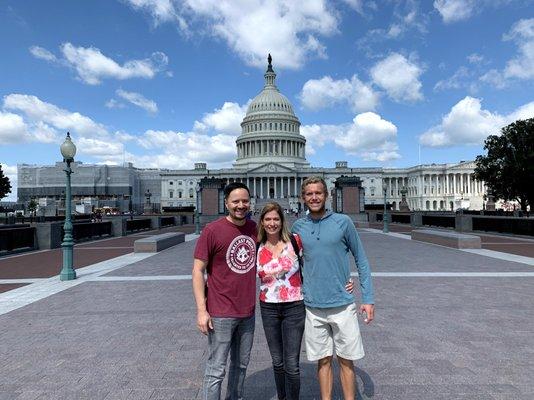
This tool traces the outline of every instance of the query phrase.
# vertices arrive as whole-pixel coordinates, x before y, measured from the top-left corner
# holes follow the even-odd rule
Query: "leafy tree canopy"
[[[515,200],[519,202],[522,210],[526,210],[528,205],[534,206],[534,117],[526,120],[518,120],[501,129],[501,135],[490,135],[485,141],[484,149],[487,150],[487,155],[479,155],[476,159],[475,178],[485,182],[492,195],[503,200]]]
[[[11,186],[9,178],[5,176],[2,170],[2,166],[0,164],[0,200],[5,197],[8,193],[11,193]]]

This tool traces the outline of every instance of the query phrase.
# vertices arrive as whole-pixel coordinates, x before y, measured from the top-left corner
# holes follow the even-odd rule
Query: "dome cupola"
[[[300,122],[296,115],[290,102],[278,89],[275,82],[276,76],[272,64],[272,58],[269,53],[267,70],[264,75],[265,81],[263,89],[250,103],[245,116],[241,124],[242,130],[241,134],[236,141],[238,152],[234,166],[239,167],[259,165],[269,162],[275,162],[289,166],[309,166],[305,158],[305,145],[306,139],[299,133],[300,127]]]

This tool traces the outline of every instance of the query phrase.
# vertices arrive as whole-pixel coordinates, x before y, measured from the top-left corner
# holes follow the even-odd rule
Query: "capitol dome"
[[[264,76],[265,80],[264,88],[252,101],[247,110],[246,115],[241,124],[242,130],[241,135],[236,139],[237,151],[237,159],[233,166],[250,168],[272,162],[292,168],[309,166],[305,158],[305,147],[306,139],[300,133],[300,122],[296,115],[290,102],[278,89],[275,84],[276,74],[273,69],[271,56],[269,54],[267,71]]]

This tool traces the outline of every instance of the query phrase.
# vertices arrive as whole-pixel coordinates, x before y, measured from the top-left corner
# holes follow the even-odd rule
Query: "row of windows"
[[[180,187],[183,183],[183,181],[179,180],[181,181],[177,181],[177,183]],[[194,183],[191,179],[188,183],[191,187]],[[174,182],[173,181],[169,181],[169,185],[174,185]]]
[[[259,131],[281,131],[298,132],[298,128],[296,124],[280,123],[276,122],[272,123],[272,122],[268,123],[257,123],[245,125],[244,129],[246,133],[254,132]]]
[[[194,198],[194,191],[193,189],[189,189],[189,198]],[[183,193],[180,189],[177,193],[177,198],[183,198]],[[173,190],[169,190],[169,198],[174,198],[174,192]]]
[[[267,108],[270,110],[274,109],[288,111],[288,112],[292,112],[291,108],[289,105],[281,103],[274,103],[268,102],[270,103],[266,103],[256,104],[252,106],[251,111],[259,111],[263,109]]]

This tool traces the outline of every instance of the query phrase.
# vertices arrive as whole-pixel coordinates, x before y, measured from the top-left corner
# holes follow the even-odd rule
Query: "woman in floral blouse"
[[[299,360],[302,338],[304,330],[305,312],[302,291],[302,280],[297,255],[298,249],[293,248],[289,231],[285,223],[284,213],[279,204],[273,202],[266,204],[260,215],[258,234],[257,270],[260,281],[260,304],[263,326],[272,359],[278,399],[282,400],[299,399],[300,381]],[[301,247],[300,239],[297,235],[296,242]]]
[[[302,338],[304,330],[305,310],[302,291],[302,277],[297,254],[302,252],[302,244],[299,237],[295,234],[295,242],[298,248],[293,247],[290,233],[286,225],[283,211],[278,203],[272,202],[266,204],[260,215],[258,234],[257,269],[260,280],[260,293],[259,297],[263,326],[272,359],[278,400],[291,400],[299,398],[300,388],[300,379],[299,360]],[[350,280],[346,287],[347,291],[352,292],[353,284]]]

